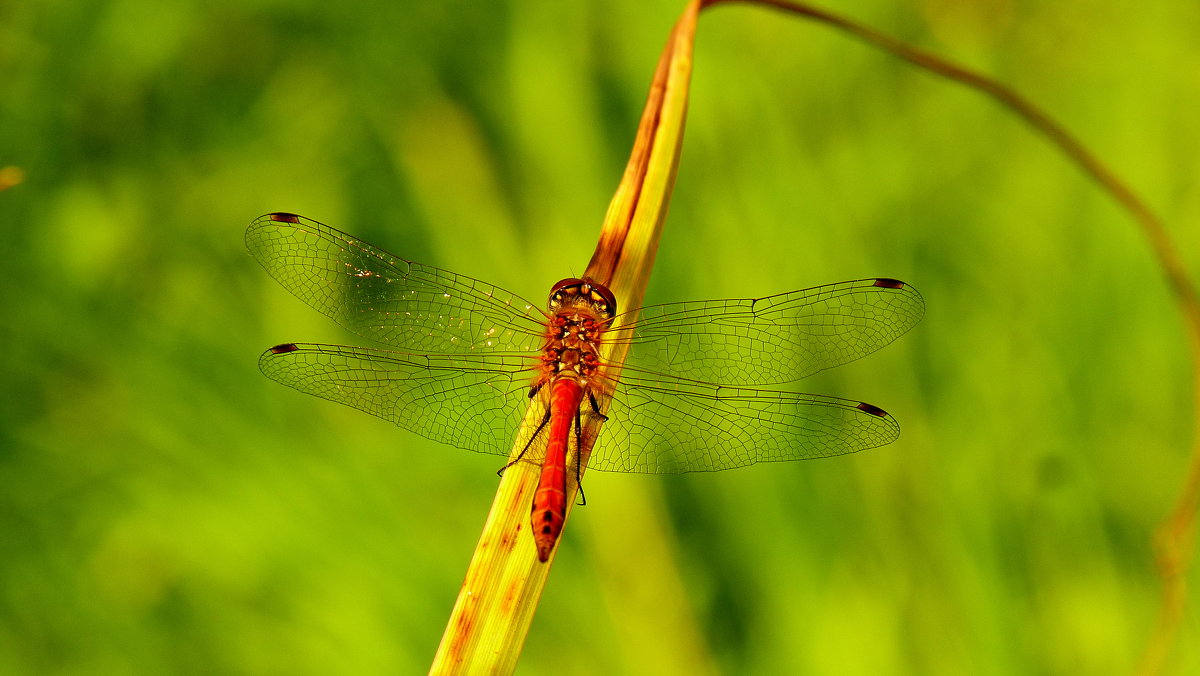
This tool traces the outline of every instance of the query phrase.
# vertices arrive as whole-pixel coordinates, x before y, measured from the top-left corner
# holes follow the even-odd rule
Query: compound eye
[[[568,289],[574,287],[579,287],[585,284],[584,280],[577,278],[568,278],[559,281],[552,286],[550,293],[551,296],[557,298],[561,298],[561,294]]]
[[[615,298],[611,291],[604,286],[595,282],[591,282],[591,297],[600,310],[608,314],[615,314],[617,306]]]

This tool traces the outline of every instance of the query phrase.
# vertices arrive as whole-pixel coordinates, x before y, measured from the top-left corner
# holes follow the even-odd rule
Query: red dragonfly
[[[398,350],[287,342],[265,351],[258,364],[266,376],[301,391],[359,409],[426,437],[471,451],[509,455],[515,434],[523,451],[517,459],[542,465],[542,476],[533,502],[532,523],[539,558],[546,562],[559,537],[564,519],[568,454],[575,450],[572,471],[579,480],[582,419],[595,415],[605,422],[586,466],[593,469],[624,472],[671,473],[724,470],[756,463],[836,456],[888,444],[900,435],[897,421],[879,407],[847,399],[758,388],[785,384],[873,353],[915,326],[925,311],[920,293],[901,281],[884,278],[855,280],[759,298],[670,303],[623,310],[608,289],[592,279],[565,279],[552,287],[547,310],[485,282],[403,259],[323,224],[291,213],[270,213],[255,220],[246,231],[247,248],[269,274],[300,299],[358,335]],[[631,347],[625,364],[618,369],[604,362],[601,346],[620,341]],[[540,425],[521,427],[532,399],[542,413]]]

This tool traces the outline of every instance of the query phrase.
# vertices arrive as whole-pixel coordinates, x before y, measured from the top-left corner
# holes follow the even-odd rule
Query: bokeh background
[[[557,279],[582,272],[626,158],[653,66],[682,2],[339,3],[230,0],[34,2],[0,3],[0,165],[22,168],[26,181],[0,194],[0,672],[17,674],[224,673],[422,673],[435,650],[496,485],[497,458],[442,447],[356,411],[295,393],[260,376],[255,359],[266,346],[290,340],[357,342],[271,281],[242,248],[243,227],[264,211],[291,210],[327,222],[404,256],[481,278],[536,300]],[[894,413],[904,430],[897,444],[849,457],[683,477],[588,475],[588,506],[574,512],[521,662],[521,673],[1128,674],[1153,629],[1160,594],[1149,539],[1181,488],[1192,408],[1184,337],[1161,275],[1131,221],[1057,153],[993,103],[816,25],[761,9],[730,5],[702,17],[682,166],[647,302],[756,295],[866,276],[898,276],[924,292],[929,314],[911,334],[874,356],[799,383],[799,389],[871,401]],[[1190,0],[1156,3],[872,0],[853,4],[853,16],[998,77],[1046,108],[1112,164],[1165,218],[1194,270],[1200,241],[1200,6]],[[1200,600],[1194,592],[1170,672],[1200,673]]]

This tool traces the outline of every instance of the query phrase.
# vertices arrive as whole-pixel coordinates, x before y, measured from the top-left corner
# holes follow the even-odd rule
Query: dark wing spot
[[[896,289],[900,289],[904,287],[905,283],[899,280],[888,278],[877,278],[874,282],[873,286],[878,287]]]
[[[271,354],[282,354],[292,352],[299,350],[298,346],[295,344],[281,344],[270,348]]]
[[[857,405],[858,409],[875,416],[882,417],[886,417],[888,416],[887,412],[880,408],[864,402],[862,402]]]
[[[542,532],[544,534],[550,534],[552,533],[552,529],[549,525],[545,525]]]
[[[296,224],[300,223],[300,217],[296,214],[285,212],[276,212],[274,213],[268,214],[268,218],[273,221],[278,222],[291,223]]]
[[[549,522],[553,521],[553,512],[548,510],[543,513],[544,515],[543,519],[545,522]]]

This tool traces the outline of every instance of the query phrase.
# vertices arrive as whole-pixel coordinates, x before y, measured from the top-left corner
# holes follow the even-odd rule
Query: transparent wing
[[[791,382],[862,357],[890,343],[916,325],[924,314],[924,300],[914,288],[895,279],[873,278],[838,283],[761,298],[673,303],[643,307],[635,324],[609,332],[610,340],[628,340],[633,344],[626,369],[668,374],[686,379],[729,385],[774,385]]]
[[[328,226],[294,214],[274,213],[257,218],[246,230],[246,247],[267,272],[298,298],[360,336],[407,351],[458,353],[486,351],[515,352],[540,350],[546,318],[540,308],[519,297],[484,282],[403,259]]]
[[[533,377],[532,360],[526,356],[496,353],[457,355],[419,355],[344,346],[300,343],[280,345],[264,352],[259,361],[260,370],[269,378],[300,391],[355,408],[384,419],[421,436],[472,451],[507,456],[529,405],[528,391]],[[537,462],[543,455],[541,448],[531,449],[526,459]]]
[[[755,463],[832,456],[887,444],[899,435],[897,422],[877,407],[838,398],[709,384],[743,385],[785,383],[870,354],[909,330],[923,316],[924,304],[916,290],[895,280],[869,278],[764,298],[667,304],[642,308],[637,323],[609,332],[604,339],[631,341],[633,350],[616,390],[589,466],[603,470],[658,473],[721,470]],[[293,294],[358,335],[404,349],[399,352],[329,345],[289,344],[271,348],[259,361],[266,376],[296,389],[368,412],[425,437],[470,450],[507,456],[529,406],[528,391],[538,367],[547,315],[525,300],[477,280],[401,259],[334,229],[292,214],[274,213],[259,218],[246,230],[247,247],[264,268]],[[531,446],[526,460],[541,461],[544,438]]]
[[[874,406],[860,402],[808,394],[723,387],[701,383],[645,381],[632,377],[621,380],[588,463],[589,468],[607,471],[669,474],[698,471],[719,471],[758,463],[829,457],[889,444],[899,436],[899,425],[889,414]]]
[[[723,470],[757,463],[835,456],[884,445],[897,439],[900,427],[890,415],[866,403],[814,395],[723,387],[679,381],[668,386],[633,378],[619,386],[589,462],[589,468],[605,471],[663,473]],[[367,412],[427,438],[471,451],[507,456],[529,404],[530,360],[525,356],[490,353],[471,355],[417,355],[344,346],[300,343],[276,346],[262,354],[259,365],[265,375],[297,390]],[[536,463],[544,456],[545,432],[524,459]]]

